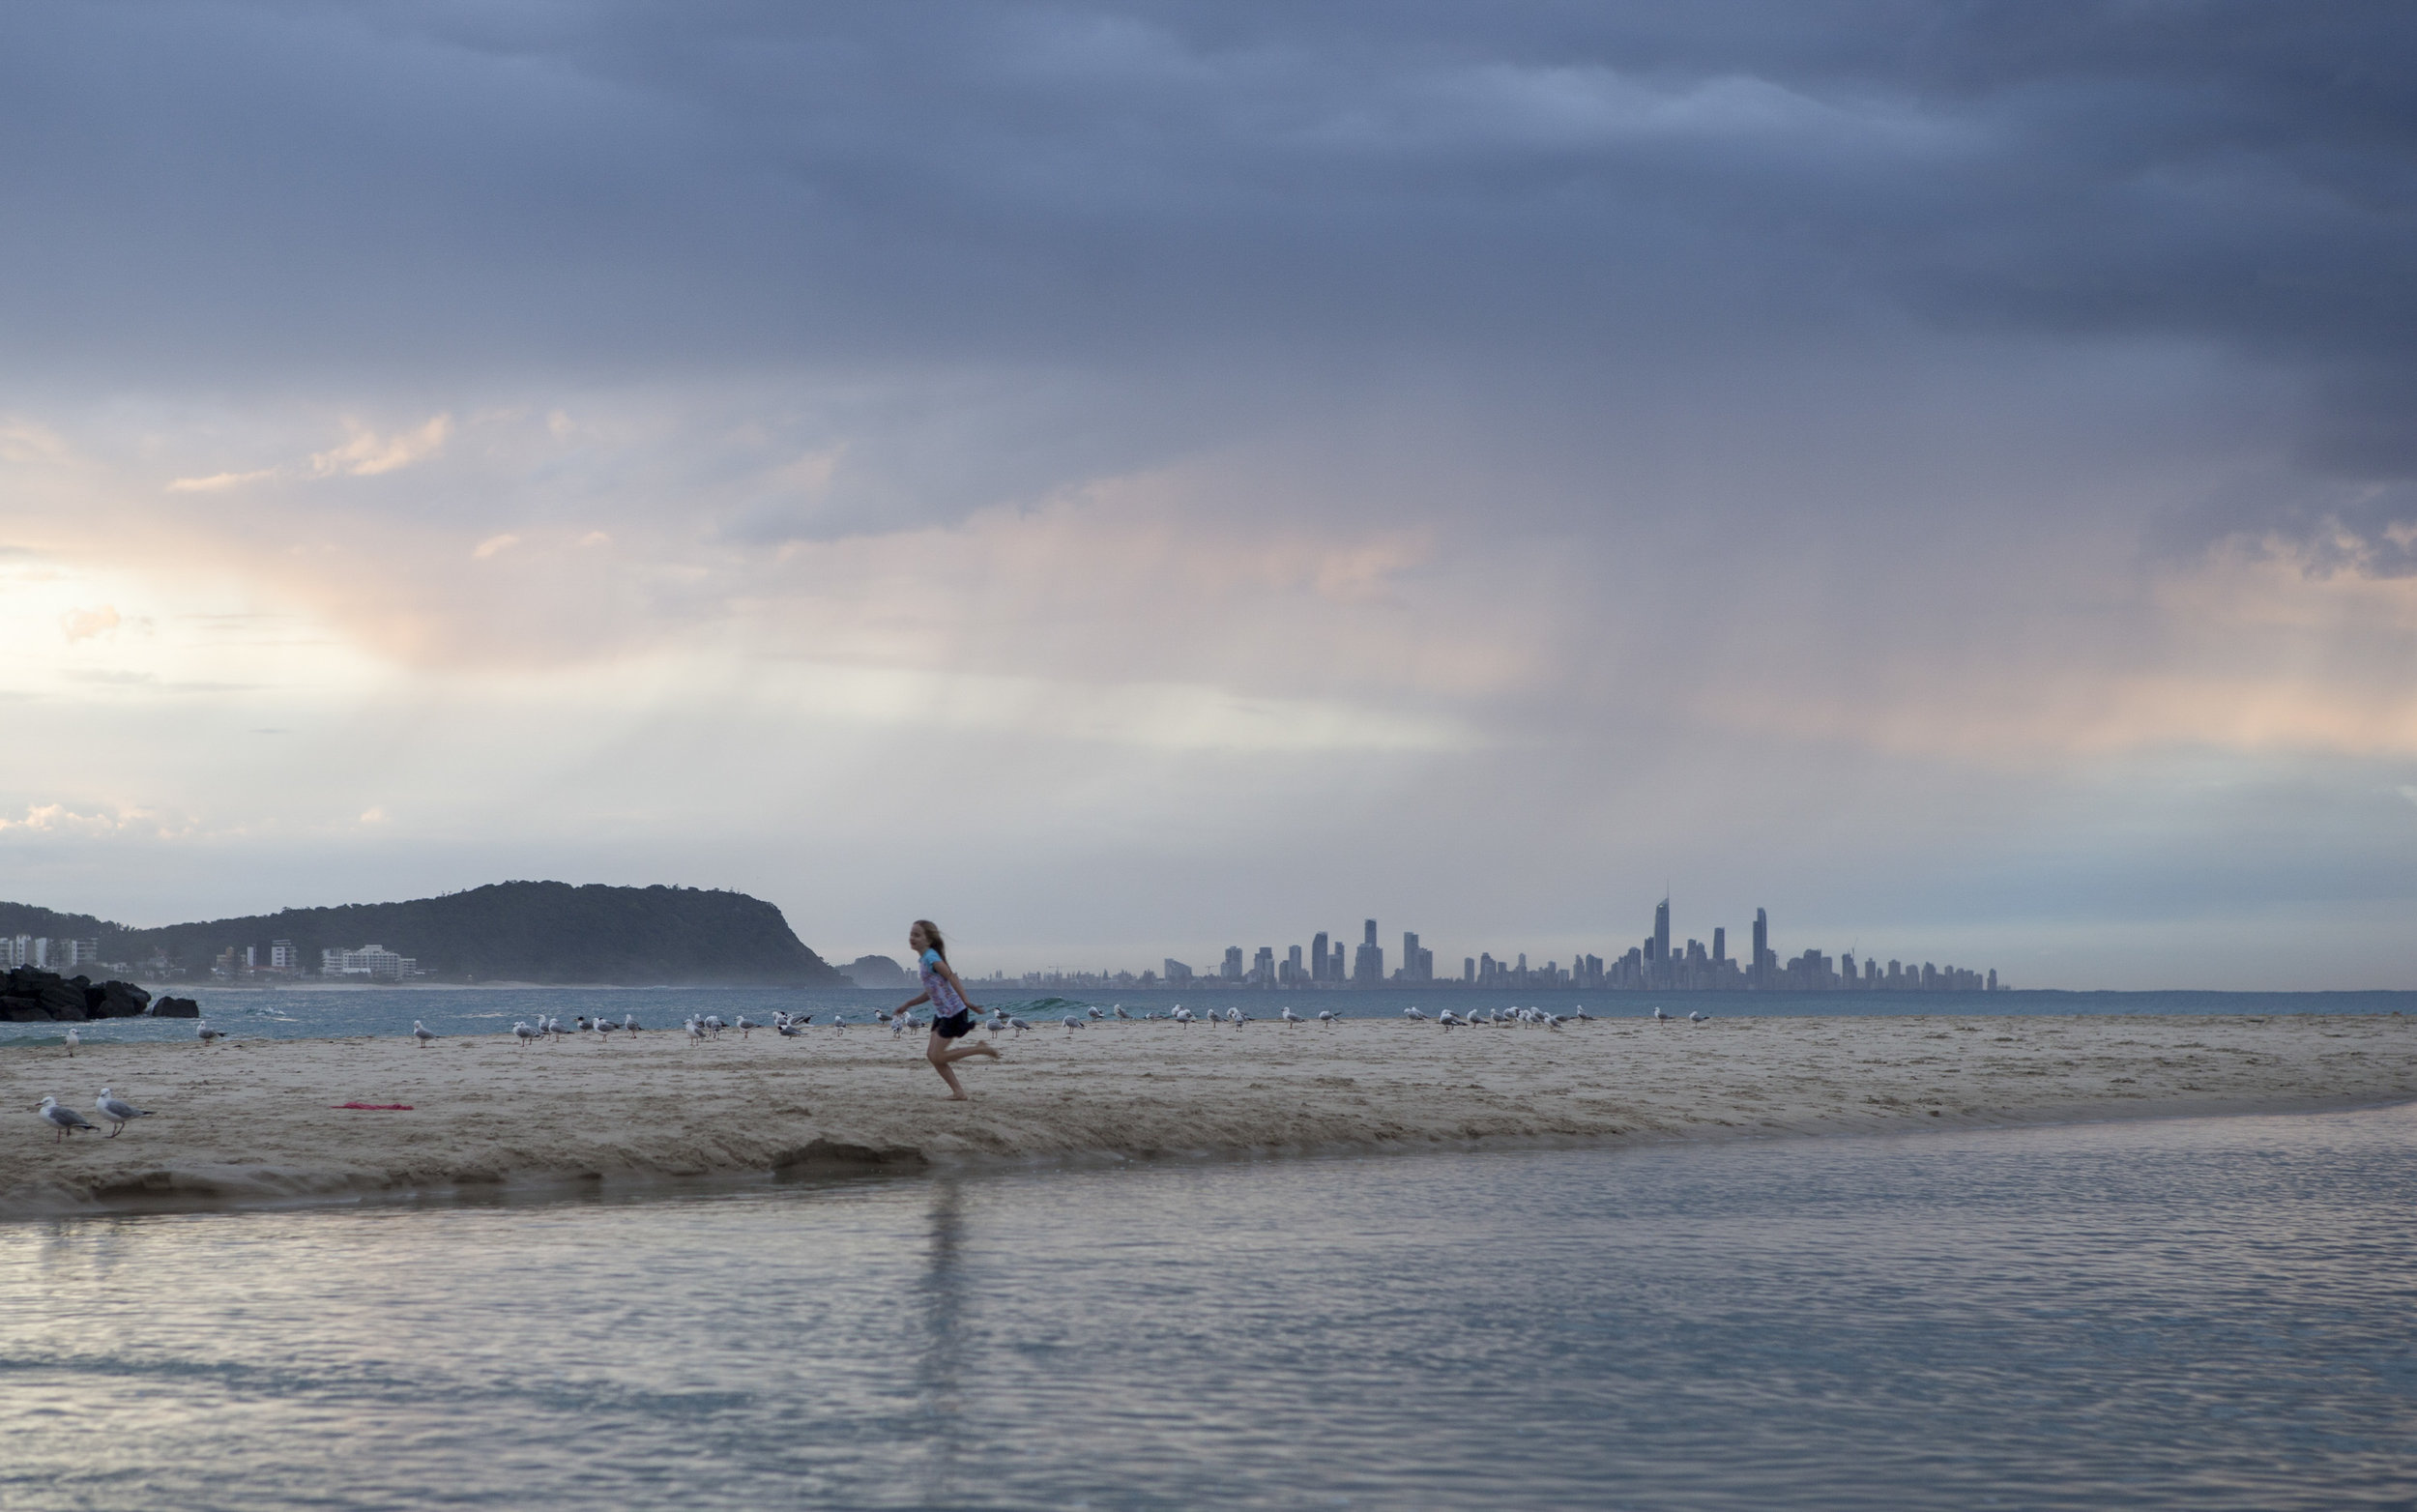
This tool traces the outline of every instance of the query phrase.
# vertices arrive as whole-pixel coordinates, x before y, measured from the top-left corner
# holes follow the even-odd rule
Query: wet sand
[[[675,1031],[522,1046],[505,1037],[235,1041],[213,1046],[121,1044],[0,1048],[0,1090],[12,1111],[0,1136],[0,1215],[578,1188],[966,1164],[1410,1150],[1478,1144],[1566,1144],[1997,1125],[2149,1116],[2340,1108],[2417,1097],[2417,1019],[2309,1015],[2266,1017],[1784,1018],[1453,1030],[1395,1021],[1234,1028],[1115,1023],[1001,1037],[1005,1061],[961,1063],[974,1101],[953,1104],[920,1055],[920,1038],[862,1028],[786,1040],[766,1030],[691,1046]],[[31,1108],[48,1092],[87,1114],[102,1085],[158,1113],[114,1139],[78,1133],[61,1147]],[[413,1104],[410,1113],[337,1110],[348,1101]]]

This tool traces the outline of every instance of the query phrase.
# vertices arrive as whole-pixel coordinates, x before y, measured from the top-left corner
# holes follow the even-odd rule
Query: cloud
[[[60,803],[27,805],[24,819],[15,821],[0,818],[0,831],[15,829],[43,833],[96,835],[112,833],[123,828],[127,816],[99,813],[80,814]]]
[[[415,429],[382,436],[364,427],[351,425],[352,437],[342,446],[311,454],[308,467],[312,477],[337,476],[371,477],[394,472],[440,453],[451,432],[451,416],[439,413]]]
[[[472,551],[473,559],[485,560],[519,543],[521,538],[516,535],[507,533],[493,536],[479,542]]]
[[[239,472],[222,472],[206,476],[174,479],[166,486],[169,492],[221,492],[248,483],[277,477],[279,469],[270,468]]]
[[[112,605],[103,604],[93,608],[70,610],[60,617],[61,628],[67,640],[72,643],[90,638],[116,629],[121,623],[121,617]]]

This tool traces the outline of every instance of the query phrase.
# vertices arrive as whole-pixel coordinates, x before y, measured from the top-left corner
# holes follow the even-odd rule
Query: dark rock
[[[7,994],[16,996],[36,996],[44,986],[58,984],[62,979],[57,974],[28,965],[13,969],[8,974]]]
[[[0,1018],[13,1022],[38,1022],[49,1020],[50,1014],[36,998],[25,996],[0,996]]]
[[[150,1010],[152,1016],[160,1017],[197,1019],[200,1017],[198,1003],[194,1000],[164,996],[153,1002]]]
[[[82,989],[71,983],[55,978],[40,989],[36,996],[52,1019],[64,1021],[83,1021],[89,1017]]]
[[[147,991],[128,982],[111,980],[88,994],[88,1010],[96,1017],[130,1017],[144,1014],[152,997]]]

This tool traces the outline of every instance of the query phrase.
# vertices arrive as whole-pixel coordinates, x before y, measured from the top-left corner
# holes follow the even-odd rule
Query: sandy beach
[[[1412,1150],[1477,1143],[1570,1143],[1791,1135],[2353,1106],[2417,1096],[2417,1021],[2399,1016],[1753,1019],[1460,1030],[1361,1019],[1327,1028],[1258,1022],[1239,1029],[1113,1023],[1002,1036],[1005,1061],[966,1065],[973,1102],[949,1103],[917,1045],[879,1030],[812,1030],[804,1039],[729,1032],[693,1048],[675,1031],[522,1046],[511,1037],[306,1040],[87,1045],[72,1062],[58,1046],[0,1050],[0,1084],[15,1112],[0,1149],[0,1215],[471,1193],[962,1164]],[[60,1146],[32,1108],[47,1092],[88,1113],[102,1084],[158,1114],[112,1139],[78,1133]],[[341,1110],[345,1102],[411,1104],[409,1112]]]

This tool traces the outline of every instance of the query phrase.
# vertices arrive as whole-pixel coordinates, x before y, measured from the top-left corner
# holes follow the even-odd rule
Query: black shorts
[[[948,1016],[936,1016],[931,1025],[932,1032],[945,1039],[951,1039],[969,1034],[974,1026],[970,1007]]]

